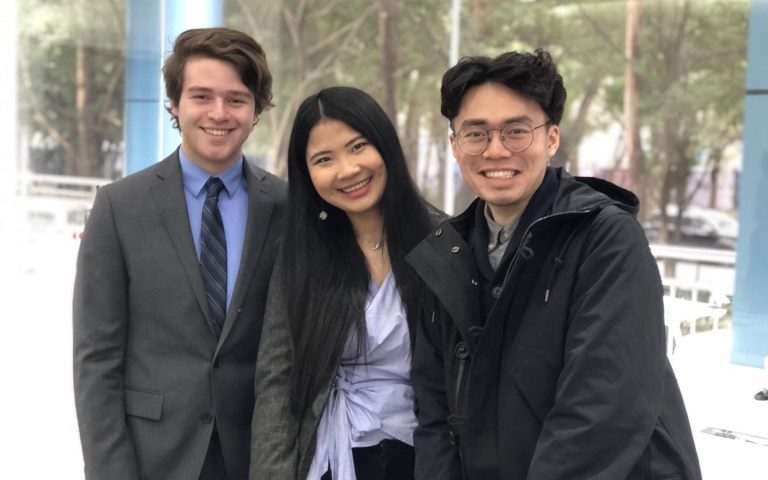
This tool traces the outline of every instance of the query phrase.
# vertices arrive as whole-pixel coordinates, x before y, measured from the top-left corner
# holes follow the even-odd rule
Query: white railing
[[[709,293],[710,297],[721,299],[725,296],[732,297],[734,288],[736,255],[735,251],[714,249],[694,248],[652,244],[651,251],[657,261],[664,285],[668,288],[670,296],[679,297],[679,293],[684,290],[691,293],[691,300],[699,300],[701,293]]]
[[[665,289],[664,305],[665,311],[665,323],[667,327],[667,354],[674,354],[675,347],[684,334],[696,334],[698,319],[709,319],[712,323],[712,331],[720,329],[720,321],[725,314],[732,297],[735,278],[735,265],[736,255],[734,251],[661,245],[651,245],[651,250],[657,262]]]
[[[103,178],[40,174],[25,173],[19,175],[18,179],[19,185],[19,190],[22,195],[35,196],[41,196],[59,198],[70,198],[92,200],[95,196],[97,189],[101,186],[112,182],[111,179]]]

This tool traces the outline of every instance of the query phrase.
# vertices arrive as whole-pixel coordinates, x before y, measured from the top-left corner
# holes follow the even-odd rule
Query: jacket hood
[[[560,184],[557,195],[552,208],[553,213],[560,213],[577,210],[588,210],[613,205],[635,216],[639,209],[639,199],[635,194],[608,181],[592,177],[573,177],[563,169],[557,169],[560,177]]]

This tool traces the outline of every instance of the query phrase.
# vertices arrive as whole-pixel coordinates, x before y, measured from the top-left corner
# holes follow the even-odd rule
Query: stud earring
[[[328,216],[327,212],[325,210],[321,210],[318,216],[318,218],[322,221],[323,221],[327,220]]]

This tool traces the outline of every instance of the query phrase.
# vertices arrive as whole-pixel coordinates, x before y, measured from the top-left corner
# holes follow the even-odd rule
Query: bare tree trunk
[[[419,122],[421,114],[421,109],[417,99],[413,98],[409,103],[405,122],[401,136],[403,149],[410,173],[414,179],[416,178],[418,165],[419,126]]]
[[[639,197],[642,205],[645,199],[645,168],[641,152],[639,110],[640,101],[639,80],[636,69],[637,61],[640,55],[639,46],[639,38],[642,15],[642,0],[627,0],[625,43],[625,72],[624,105],[626,153],[629,165],[629,186]]]
[[[711,152],[712,166],[710,173],[710,187],[708,203],[709,208],[716,209],[718,208],[718,201],[719,177],[721,169],[722,157],[722,149],[716,148]]]
[[[395,11],[396,5],[395,0],[379,0],[379,34],[381,45],[381,77],[383,90],[382,105],[385,111],[393,123],[397,126],[397,115],[395,95],[396,88],[394,74],[397,62],[395,47],[393,36],[396,18]]]
[[[101,157],[98,145],[98,138],[95,134],[95,122],[91,108],[93,93],[93,87],[91,65],[91,56],[93,52],[93,47],[86,47],[79,38],[76,42],[75,56],[76,98],[76,113],[75,111],[77,137],[76,142],[76,158],[68,158],[67,173],[82,176],[101,176]]]
[[[69,172],[71,163],[76,161],[76,154],[75,147],[71,142],[68,135],[59,129],[57,122],[52,122],[48,117],[48,110],[44,105],[44,94],[35,90],[35,84],[32,80],[32,76],[28,60],[23,55],[19,57],[19,63],[22,85],[24,89],[24,94],[29,102],[35,117],[41,128],[57,142],[61,147],[66,158],[65,173]]]
[[[669,243],[668,227],[669,223],[668,212],[666,206],[670,204],[671,200],[671,191],[674,184],[674,180],[676,165],[671,155],[673,149],[671,143],[676,132],[662,122],[658,130],[654,131],[655,136],[659,141],[663,158],[664,172],[662,179],[662,184],[660,194],[660,215],[659,238],[659,243],[664,244]]]
[[[477,40],[479,42],[489,37],[491,33],[488,18],[490,6],[488,0],[472,0],[471,5],[471,19],[474,33]],[[490,12],[491,16],[494,12]]]
[[[675,142],[674,162],[676,165],[674,179],[675,202],[677,205],[677,215],[675,219],[675,228],[673,236],[675,243],[680,243],[682,240],[682,223],[683,215],[687,206],[687,182],[689,174],[689,169],[687,164],[688,160],[684,154],[683,150],[679,144]]]
[[[587,127],[587,118],[592,104],[597,95],[600,83],[602,78],[602,73],[597,73],[591,78],[588,83],[576,114],[569,122],[567,131],[561,134],[561,142],[560,147],[552,161],[553,166],[567,166],[569,172],[573,175],[579,175],[579,147],[586,133]]]

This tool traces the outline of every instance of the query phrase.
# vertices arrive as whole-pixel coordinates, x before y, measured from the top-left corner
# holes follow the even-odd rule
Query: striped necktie
[[[201,270],[211,317],[217,328],[217,333],[221,333],[226,315],[227,297],[227,261],[226,238],[222,220],[218,206],[219,195],[224,188],[223,182],[218,177],[210,177],[205,185],[207,196],[203,206],[200,241],[201,242],[200,257]]]

